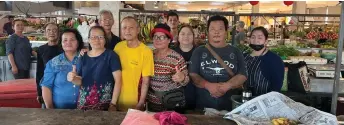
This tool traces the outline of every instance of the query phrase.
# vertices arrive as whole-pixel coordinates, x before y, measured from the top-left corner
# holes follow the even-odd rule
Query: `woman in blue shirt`
[[[272,52],[267,49],[268,31],[263,27],[257,27],[252,30],[252,32],[250,38],[250,44],[249,46],[253,49],[252,53],[248,53],[244,54],[246,65],[247,63],[248,77],[248,78],[246,82],[246,87],[248,87],[252,92],[253,96],[257,96],[273,91],[280,91],[283,83],[284,75],[284,64],[282,60],[279,56]]]
[[[83,43],[82,38],[78,31],[74,29],[66,29],[62,34],[61,40],[62,42],[63,53],[55,57],[47,63],[41,85],[42,87],[42,93],[46,108],[51,109],[55,108],[56,109],[75,109],[77,106],[77,101],[79,94],[79,87],[74,85],[70,82],[67,81],[67,76],[68,72],[72,71],[72,66],[78,64],[78,53],[83,47]]]
[[[121,67],[118,55],[112,50],[108,50],[105,48],[106,42],[105,32],[103,28],[99,26],[95,26],[90,29],[89,36],[89,41],[91,48],[90,52],[85,53],[83,57],[80,58],[80,65],[77,65],[77,68],[72,71],[73,72],[68,73],[68,81],[70,81],[74,84],[80,87],[80,93],[77,108],[84,110],[110,110],[112,111],[117,110],[116,107],[117,101],[120,93],[121,85]]]

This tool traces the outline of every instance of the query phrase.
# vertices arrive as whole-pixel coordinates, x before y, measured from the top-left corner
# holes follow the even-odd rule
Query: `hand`
[[[82,57],[87,51],[88,53],[88,49],[81,49],[80,54]]]
[[[175,82],[180,83],[180,82],[184,81],[185,78],[185,74],[182,72],[181,71],[178,67],[178,66],[175,67],[176,73],[172,76],[172,80]]]
[[[41,104],[43,103],[43,99],[42,96],[37,96],[37,102]]]
[[[231,89],[232,89],[232,87],[230,83],[220,83],[219,92],[223,94],[223,95],[228,91]]]
[[[16,67],[12,67],[12,72],[13,74],[17,74],[18,72],[18,68]]]
[[[67,80],[70,82],[74,81],[77,76],[76,67],[75,65],[71,66],[73,67],[72,71],[67,74]]]
[[[136,110],[145,111],[144,103],[140,103],[140,101],[136,106],[135,108]]]
[[[211,96],[215,98],[218,98],[222,96],[223,94],[219,91],[221,86],[217,83],[206,83],[205,86],[205,88],[209,91]]]
[[[109,109],[108,107],[108,111],[117,111],[116,105],[110,104]]]

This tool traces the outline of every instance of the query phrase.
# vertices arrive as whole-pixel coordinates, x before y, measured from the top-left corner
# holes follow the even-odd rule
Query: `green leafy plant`
[[[271,48],[270,51],[271,51],[282,57],[294,56],[298,56],[300,53],[299,51],[292,47],[288,47],[283,45],[275,48]]]

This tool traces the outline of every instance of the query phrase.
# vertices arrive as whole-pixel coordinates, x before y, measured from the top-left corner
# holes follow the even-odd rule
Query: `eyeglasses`
[[[103,36],[90,36],[89,39],[94,40],[98,39],[99,40],[104,40],[106,38]]]
[[[102,19],[100,20],[105,22],[106,21],[113,21],[113,19]]]
[[[46,32],[50,32],[55,33],[57,32],[57,29],[47,29]]]
[[[153,40],[162,40],[160,41],[168,39],[166,36],[160,36],[154,35],[153,38]]]

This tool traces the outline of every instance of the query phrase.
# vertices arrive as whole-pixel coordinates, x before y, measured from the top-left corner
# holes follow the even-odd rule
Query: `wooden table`
[[[126,112],[119,112],[97,111],[92,111],[70,110],[57,110],[47,109],[25,108],[0,108],[0,125],[120,125],[126,114]],[[236,125],[236,123],[232,121],[224,119],[220,117],[211,117],[200,115],[185,115],[188,119],[188,124],[193,125]]]

